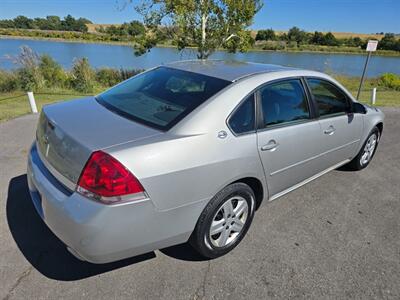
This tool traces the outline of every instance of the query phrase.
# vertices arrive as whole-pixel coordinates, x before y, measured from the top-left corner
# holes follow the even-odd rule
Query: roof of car
[[[235,61],[213,60],[187,60],[185,61],[181,61],[165,64],[165,66],[181,70],[188,71],[205,75],[231,81],[236,81],[244,77],[247,77],[256,74],[273,72],[282,71],[293,70],[293,68],[277,65]]]

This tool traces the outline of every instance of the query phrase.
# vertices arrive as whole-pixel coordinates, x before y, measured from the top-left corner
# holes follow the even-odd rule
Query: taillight
[[[81,174],[78,183],[77,191],[82,194],[89,197],[108,204],[124,201],[135,200],[145,198],[145,191],[138,179],[117,160],[110,155],[101,151],[97,151],[92,153]]]

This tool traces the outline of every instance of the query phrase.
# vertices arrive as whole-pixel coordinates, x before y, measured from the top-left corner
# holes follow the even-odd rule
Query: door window
[[[237,134],[242,134],[248,132],[255,131],[255,113],[254,94],[246,98],[235,111],[229,119],[228,123],[232,131]]]
[[[288,123],[296,122],[310,118],[310,113],[307,99],[300,79],[292,79],[270,84],[260,89],[260,93],[262,109],[263,113],[264,127],[268,127]]]
[[[318,79],[307,79],[307,82],[313,95],[315,101],[318,107],[319,115],[322,116],[326,116],[345,113],[349,112],[350,106],[346,95],[342,92],[336,87],[332,84],[326,81]]]

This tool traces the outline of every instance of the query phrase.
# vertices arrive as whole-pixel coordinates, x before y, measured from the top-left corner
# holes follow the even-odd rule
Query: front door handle
[[[261,151],[265,151],[269,150],[272,151],[276,150],[276,148],[280,145],[274,140],[270,140],[267,144],[262,146],[261,149]]]
[[[324,134],[331,135],[335,132],[336,129],[335,129],[333,125],[331,125],[327,128],[329,129],[324,130]]]

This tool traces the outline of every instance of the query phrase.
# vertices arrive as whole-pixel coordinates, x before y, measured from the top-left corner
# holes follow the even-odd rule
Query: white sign
[[[377,50],[378,41],[376,40],[369,40],[367,46],[366,51],[369,52],[373,52]]]

